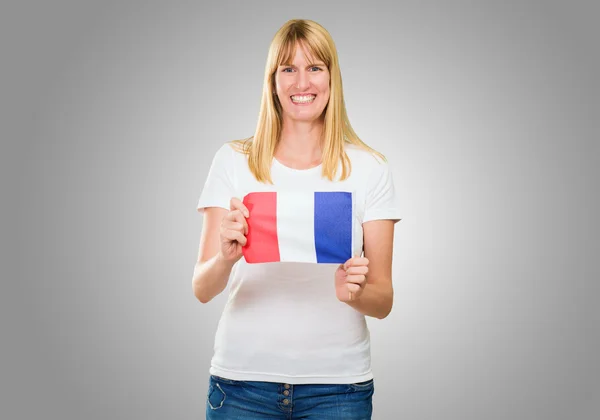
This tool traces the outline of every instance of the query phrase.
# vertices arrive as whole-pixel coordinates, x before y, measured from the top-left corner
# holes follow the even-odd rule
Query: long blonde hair
[[[294,19],[287,22],[277,31],[270,45],[264,76],[263,90],[257,127],[254,136],[245,139],[235,140],[231,142],[238,150],[248,155],[249,169],[258,181],[272,183],[270,169],[282,128],[282,109],[275,91],[275,74],[279,66],[291,63],[299,42],[305,45],[313,57],[317,57],[325,63],[330,73],[330,97],[325,109],[322,161],[322,175],[333,182],[340,160],[342,164],[342,172],[340,180],[346,179],[351,173],[351,163],[344,149],[344,143],[356,145],[386,160],[384,156],[361,141],[352,128],[348,118],[343,97],[342,80],[336,48],[332,38],[326,29],[314,21],[301,19]]]

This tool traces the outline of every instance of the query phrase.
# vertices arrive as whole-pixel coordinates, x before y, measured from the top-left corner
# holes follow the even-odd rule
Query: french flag
[[[352,257],[352,245],[353,198],[351,192],[297,192],[285,191],[287,192],[254,192],[247,194],[242,201],[249,210],[247,242],[243,249],[243,255],[247,263],[288,262],[343,263]]]

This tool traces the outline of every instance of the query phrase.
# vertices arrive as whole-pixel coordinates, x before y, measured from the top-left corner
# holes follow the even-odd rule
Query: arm
[[[391,312],[393,304],[392,269],[392,261],[394,228],[395,222],[391,220],[373,220],[363,224],[364,244],[364,255],[368,260],[368,271],[366,275],[366,281],[362,293],[346,303],[365,315],[383,319]]]
[[[192,283],[193,291],[196,298],[203,303],[207,303],[224,290],[227,284],[233,264],[219,257],[220,243],[219,238],[221,222],[227,213],[227,209],[216,207],[204,208],[203,226],[200,241],[198,258],[194,268]]]

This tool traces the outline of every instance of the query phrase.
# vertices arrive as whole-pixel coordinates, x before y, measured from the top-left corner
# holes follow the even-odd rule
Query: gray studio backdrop
[[[385,320],[369,319],[375,380],[374,420],[591,420],[600,418],[600,372],[598,228],[599,130],[599,11],[598,2],[321,2],[250,2],[16,1],[1,6],[3,249],[0,418],[5,419],[203,419],[213,338],[225,298],[223,294],[204,306],[192,295],[191,280],[203,220],[194,209],[214,152],[223,142],[252,135],[256,125],[268,46],[276,30],[290,18],[310,18],[329,29],[339,50],[348,113],[359,136],[389,157],[402,203],[403,221],[397,224],[394,261],[395,307]]]

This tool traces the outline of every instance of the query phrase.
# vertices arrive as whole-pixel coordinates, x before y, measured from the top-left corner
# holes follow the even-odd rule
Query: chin
[[[310,114],[305,112],[298,112],[295,110],[291,110],[291,112],[286,112],[287,116],[291,119],[301,121],[312,121],[318,119],[324,115],[324,110],[322,110],[318,112],[311,112]]]
[[[289,118],[292,120],[299,121],[304,121],[309,122],[314,121],[319,119],[320,115],[315,115],[305,116],[293,114],[289,114]]]

